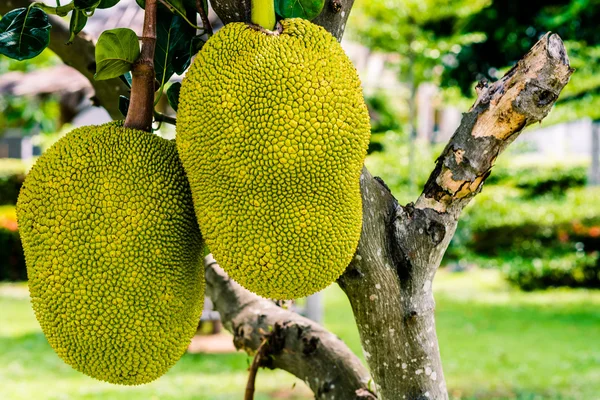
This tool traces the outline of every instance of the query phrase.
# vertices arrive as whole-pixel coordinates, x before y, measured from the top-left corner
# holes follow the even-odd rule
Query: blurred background
[[[600,0],[532,0],[527,2],[507,0],[356,0],[343,45],[359,71],[372,118],[372,141],[366,163],[372,174],[381,176],[402,204],[415,200],[433,167],[435,159],[475,99],[474,86],[479,80],[498,80],[547,30],[561,34],[576,72],[549,117],[539,126],[531,127],[502,155],[481,193],[466,210],[434,284],[438,334],[447,382],[452,399],[600,399],[600,63]],[[196,338],[181,361],[158,381],[140,387],[120,387],[96,381],[69,368],[50,348],[35,319],[28,300],[27,278],[15,214],[16,196],[28,170],[42,152],[73,127],[107,122],[108,113],[92,105],[93,90],[88,81],[47,51],[33,60],[19,62],[0,56],[0,400],[58,399],[242,399],[250,357],[236,351],[208,305]],[[362,358],[362,350],[349,303],[336,284],[319,294],[296,304],[298,310],[319,321],[346,342]],[[260,370],[256,389],[258,399],[307,399],[312,397],[304,383],[283,371]],[[120,27],[141,28],[143,14],[133,0],[122,0],[116,8],[97,11],[85,29],[96,37],[102,30]],[[164,125],[158,130],[163,137],[174,137],[174,127]]]

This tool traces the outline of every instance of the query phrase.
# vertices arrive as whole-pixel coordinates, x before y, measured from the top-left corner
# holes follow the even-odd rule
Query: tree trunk
[[[513,142],[527,125],[541,121],[548,113],[572,73],[563,43],[558,36],[548,34],[541,39],[522,60],[499,81],[490,86],[483,84],[478,85],[478,99],[470,111],[464,114],[461,124],[438,159],[436,166],[416,203],[403,206],[398,205],[382,183],[374,179],[365,171],[361,179],[363,199],[363,231],[355,258],[339,281],[352,305],[366,356],[381,399],[447,399],[447,394],[435,329],[434,314],[435,304],[431,288],[436,271],[455,231],[460,213],[464,207],[480,190],[500,152]]]

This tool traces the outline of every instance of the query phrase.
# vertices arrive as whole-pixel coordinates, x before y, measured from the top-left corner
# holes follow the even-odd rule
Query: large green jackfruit
[[[92,377],[113,383],[134,385],[149,382],[164,374],[183,354],[196,330],[204,301],[204,280],[201,239],[195,216],[190,189],[173,142],[145,132],[124,128],[120,122],[80,128],[67,134],[42,155],[27,176],[18,198],[17,217],[25,254],[32,306],[49,343],[62,359],[76,369]]]
[[[176,138],[178,150],[191,185],[197,217],[206,242],[216,259],[232,278],[248,289],[262,296],[283,299],[305,296],[323,289],[339,277],[353,257],[361,233],[362,211],[359,180],[370,136],[369,117],[356,71],[336,39],[322,28],[300,18],[281,21],[281,30],[268,32],[243,23],[228,24],[209,40],[198,54],[182,83]]]

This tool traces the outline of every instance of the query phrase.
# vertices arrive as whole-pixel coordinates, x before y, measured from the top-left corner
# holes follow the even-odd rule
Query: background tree
[[[577,71],[562,97],[557,103],[557,108],[551,117],[552,122],[571,120],[584,117],[600,118],[599,104],[600,77],[598,63],[600,55],[600,35],[594,24],[600,17],[600,2],[593,0],[570,0],[530,1],[525,8],[518,1],[494,0],[479,9],[472,9],[465,13],[448,15],[435,21],[426,22],[424,28],[430,30],[437,40],[451,39],[459,35],[481,35],[480,40],[462,44],[458,52],[447,53],[441,82],[445,87],[458,86],[465,96],[472,96],[472,83],[481,79],[496,80],[501,76],[503,71],[515,64],[526,51],[547,31],[552,31],[567,39],[566,45],[569,49],[571,64]]]
[[[305,380],[318,398],[444,399],[448,398],[435,330],[432,281],[454,231],[462,209],[481,189],[497,157],[528,125],[543,120],[573,73],[563,44],[558,35],[546,35],[539,40],[510,73],[492,85],[478,85],[478,100],[464,116],[460,126],[440,156],[419,198],[405,206],[398,204],[383,182],[363,170],[361,185],[363,204],[363,231],[355,257],[338,281],[352,305],[366,357],[375,385],[358,359],[341,341],[316,324],[254,295],[230,280],[209,256],[206,265],[207,290],[228,329],[233,332],[236,346],[256,355],[253,371],[259,366],[284,369]],[[116,117],[118,108],[127,109],[128,99],[117,100],[130,83],[127,72],[132,71],[132,87],[143,85],[144,89],[135,89],[129,104],[138,111],[128,113],[128,124],[149,130],[148,105],[156,120],[165,120],[164,116],[152,112],[155,88],[159,97],[164,89],[162,78],[155,84],[154,76],[166,76],[165,71],[184,71],[194,53],[212,31],[206,23],[206,4],[171,0],[162,1],[157,17],[169,19],[171,28],[177,19],[194,23],[199,15],[204,24],[199,35],[189,30],[182,41],[189,45],[178,47],[167,38],[146,21],[141,56],[136,53],[137,39],[125,32],[112,32],[98,41],[98,48],[84,35],[76,35],[95,7],[112,7],[118,0],[81,0],[58,7],[31,4],[26,0],[9,0],[0,6],[0,28],[1,52],[17,58],[32,58],[48,44],[64,61],[88,76],[107,79],[93,81],[98,101]],[[326,2],[323,12],[313,20],[341,39],[353,0]],[[224,22],[246,21],[250,13],[249,2],[240,0],[213,0],[211,5]],[[115,65],[102,54],[111,34],[123,39],[118,50],[121,56]],[[20,32],[27,32],[34,39],[16,48],[7,44]],[[61,15],[72,13],[70,27],[57,18],[48,19],[41,9]],[[166,93],[177,108],[176,92]],[[252,393],[252,372],[247,393]],[[65,41],[72,41],[72,47],[62,47]],[[49,36],[49,20],[54,28]],[[14,7],[26,7],[9,13]],[[115,77],[125,73],[123,81]]]
[[[417,137],[417,90],[421,84],[427,82],[439,84],[443,69],[440,65],[439,59],[447,53],[458,52],[461,46],[483,39],[483,35],[476,33],[451,32],[448,37],[439,37],[431,27],[441,21],[460,18],[478,11],[486,5],[489,0],[447,2],[438,0],[416,1],[392,1],[377,0],[358,3],[352,18],[356,38],[367,47],[374,50],[394,54],[393,68],[397,70],[398,80],[407,86],[408,121],[406,129],[409,140],[409,165],[414,165],[415,151],[415,141]],[[414,168],[409,168],[409,187],[415,190]]]

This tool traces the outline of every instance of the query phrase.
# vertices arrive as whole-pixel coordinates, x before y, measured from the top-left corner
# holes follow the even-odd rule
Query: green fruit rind
[[[125,128],[119,122],[75,129],[57,142],[40,157],[28,175],[18,198],[17,211],[19,229],[25,253],[31,301],[36,316],[51,346],[66,363],[89,376],[112,383],[134,385],[150,382],[163,374],[182,356],[195,332],[202,310],[204,298],[204,269],[202,263],[202,243],[194,212],[190,189],[174,143],[148,133]]]
[[[264,297],[286,299],[306,296],[325,288],[339,277],[353,257],[361,234],[362,210],[359,180],[370,136],[369,117],[356,70],[335,38],[322,28],[303,19],[281,20],[281,29],[272,34],[243,23],[233,23],[225,26],[206,43],[183,80],[179,104],[176,143],[183,165],[189,178],[198,220],[205,239],[215,258],[232,278],[248,289]]]

